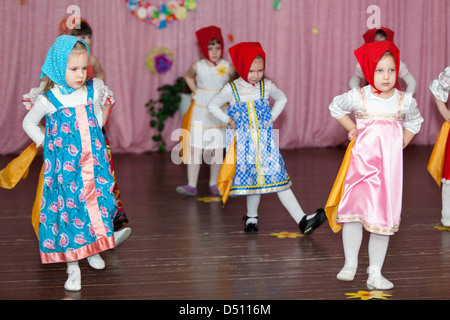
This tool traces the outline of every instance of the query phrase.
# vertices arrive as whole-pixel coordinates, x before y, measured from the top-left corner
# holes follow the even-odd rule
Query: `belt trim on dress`
[[[197,87],[197,90],[212,91],[219,91],[222,89],[215,89],[201,88]]]
[[[405,118],[405,114],[400,114],[380,113],[373,113],[355,112],[355,117],[359,119],[371,119],[388,120],[403,121]]]

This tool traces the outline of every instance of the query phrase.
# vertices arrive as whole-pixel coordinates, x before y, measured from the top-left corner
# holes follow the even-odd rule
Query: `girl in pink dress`
[[[355,55],[370,85],[360,89],[353,89],[342,95],[335,97],[329,108],[332,116],[347,130],[349,139],[354,141],[350,151],[350,158],[344,180],[342,196],[339,203],[336,216],[328,220],[336,233],[339,228],[333,228],[332,224],[343,225],[343,243],[345,258],[345,265],[336,277],[341,280],[352,281],[356,273],[358,262],[358,256],[363,234],[363,227],[371,233],[369,243],[369,264],[367,285],[369,289],[377,288],[387,290],[393,288],[393,284],[382,276],[381,272],[388,246],[390,236],[399,229],[402,204],[403,150],[419,131],[423,121],[412,94],[399,91],[395,88],[398,75],[399,59],[399,50],[391,41],[381,41],[366,44],[355,51]],[[352,111],[355,115],[356,124],[349,115]]]

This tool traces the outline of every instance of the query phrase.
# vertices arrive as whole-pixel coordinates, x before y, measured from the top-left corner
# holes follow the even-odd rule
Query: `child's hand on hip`
[[[351,142],[355,137],[356,139],[357,133],[357,132],[356,128],[351,129],[348,133],[348,138]]]

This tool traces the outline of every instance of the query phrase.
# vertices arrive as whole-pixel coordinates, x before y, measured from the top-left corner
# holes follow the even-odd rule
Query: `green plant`
[[[159,100],[150,99],[145,106],[148,107],[151,113],[150,127],[158,129],[158,134],[151,137],[155,142],[159,143],[158,150],[162,152],[166,152],[166,143],[162,136],[162,132],[164,129],[166,120],[174,115],[179,108],[181,100],[181,93],[191,93],[183,77],[178,77],[173,85],[166,84],[156,89],[161,92]]]

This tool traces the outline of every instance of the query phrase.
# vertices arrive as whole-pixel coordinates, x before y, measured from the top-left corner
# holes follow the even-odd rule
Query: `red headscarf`
[[[221,58],[223,55],[224,47],[224,43],[221,31],[221,29],[215,26],[209,26],[196,31],[196,35],[200,49],[205,58],[209,60],[208,44],[212,39],[217,38],[219,41],[222,47],[222,53]]]
[[[400,53],[398,49],[393,42],[389,41],[379,41],[375,42],[368,43],[355,50],[354,53],[362,69],[364,75],[366,79],[372,87],[376,90],[375,92],[379,94],[382,92],[376,88],[374,84],[374,76],[377,64],[381,57],[386,51],[390,51],[393,55],[396,66],[396,78],[398,75],[400,64]]]
[[[386,35],[386,41],[392,41],[393,43],[395,33],[391,29],[383,27],[379,28],[376,28],[368,30],[367,32],[363,34],[363,37],[366,43],[374,42],[376,33],[380,30],[384,31]]]
[[[266,55],[264,51],[259,42],[243,42],[237,44],[229,49],[229,53],[231,57],[234,66],[237,72],[241,78],[248,82],[247,77],[251,66],[255,58],[260,55],[265,62],[266,58]]]

